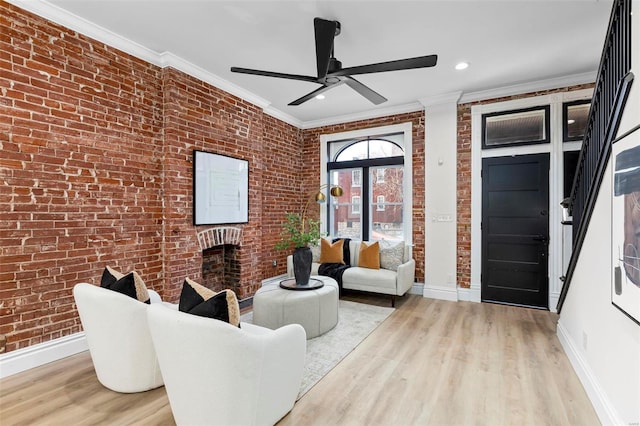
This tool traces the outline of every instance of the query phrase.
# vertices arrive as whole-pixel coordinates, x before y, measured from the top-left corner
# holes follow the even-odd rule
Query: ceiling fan
[[[350,87],[373,103],[377,105],[388,100],[351,76],[355,75],[430,67],[436,66],[437,61],[437,55],[431,55],[345,68],[342,68],[341,62],[334,57],[334,38],[340,34],[341,26],[338,21],[332,21],[319,18],[314,18],[317,71],[317,77],[235,67],[231,67],[232,72],[305,81],[320,84],[321,87],[293,101],[287,105],[293,106],[301,104],[334,87],[344,84]]]

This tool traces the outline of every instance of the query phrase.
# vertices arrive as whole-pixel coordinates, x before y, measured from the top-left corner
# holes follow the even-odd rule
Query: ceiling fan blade
[[[363,84],[357,80],[351,77],[345,77],[345,83],[350,87],[367,99],[374,104],[377,105],[387,101],[387,99],[367,86]]]
[[[231,72],[249,74],[263,76],[281,78],[287,79],[298,80],[316,83],[318,79],[314,77],[308,76],[275,72],[259,70],[251,69],[236,67],[231,67]]]
[[[346,82],[341,80],[339,82],[321,87],[295,100],[288,104],[290,106],[296,106],[301,104],[313,98],[319,94],[324,92],[334,87],[344,84]]]
[[[317,75],[319,80],[324,79],[328,71],[330,58],[333,50],[333,46],[337,24],[336,21],[331,21],[318,18],[314,18],[315,39],[316,49]]]
[[[353,67],[346,68],[330,73],[329,76],[342,76],[363,74],[383,72],[402,70],[431,67],[435,66],[437,62],[437,55],[431,55],[425,56],[378,63]]]

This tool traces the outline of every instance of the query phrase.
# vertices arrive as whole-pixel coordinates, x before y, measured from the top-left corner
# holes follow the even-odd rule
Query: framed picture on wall
[[[248,223],[248,198],[249,178],[248,161],[226,156],[202,151],[194,150],[193,163],[193,211],[194,225],[206,225],[240,223]]]
[[[612,150],[613,170],[612,219],[612,239],[613,271],[611,295],[612,303],[640,326],[640,129],[636,129],[613,143]]]

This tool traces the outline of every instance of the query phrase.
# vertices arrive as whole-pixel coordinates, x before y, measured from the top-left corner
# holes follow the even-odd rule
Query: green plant
[[[317,245],[320,236],[320,222],[312,219],[306,219],[301,215],[297,213],[287,213],[284,221],[282,224],[282,230],[280,235],[281,239],[274,247],[279,250],[294,248],[306,247],[309,245]]]

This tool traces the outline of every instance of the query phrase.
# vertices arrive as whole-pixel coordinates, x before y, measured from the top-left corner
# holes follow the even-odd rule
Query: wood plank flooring
[[[464,302],[447,302],[410,295],[397,299],[395,312],[346,358],[301,399],[278,425],[597,425],[599,421],[556,336],[557,316],[549,312],[505,306]],[[88,353],[83,353],[0,380],[0,425],[174,425],[173,419],[164,388],[137,394],[119,394],[102,387],[97,380]],[[346,299],[389,306],[389,299],[373,296],[346,295]]]

